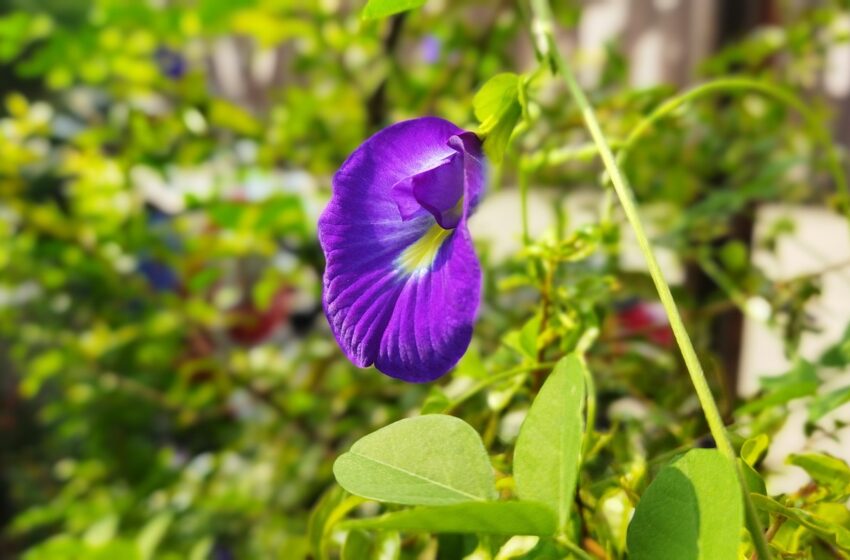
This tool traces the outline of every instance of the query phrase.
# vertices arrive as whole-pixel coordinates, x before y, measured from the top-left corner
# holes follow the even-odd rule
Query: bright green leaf
[[[339,457],[334,465],[334,475],[341,486],[353,494],[374,500],[413,505],[443,505],[469,501],[493,500],[496,496],[493,472],[487,453],[477,432],[468,424],[455,417],[436,414],[401,420],[364,437],[357,441],[348,452]]]
[[[749,492],[763,495],[767,495],[766,485],[763,478],[755,469],[742,459],[738,458],[737,461],[743,475],[744,481]],[[757,512],[760,521],[763,526],[768,526],[770,522],[769,516],[763,512]]]
[[[600,532],[606,536],[616,551],[616,557],[623,557],[626,547],[626,541],[629,522],[634,511],[634,507],[628,492],[618,487],[607,490],[599,499],[597,509],[598,515],[601,522],[599,526]]]
[[[427,0],[369,0],[361,13],[362,19],[378,19],[402,12],[418,8],[425,4]]]
[[[744,443],[741,448],[740,456],[748,465],[752,467],[761,459],[768,447],[769,443],[769,437],[765,434],[760,434],[756,436],[748,439]]]
[[[584,365],[579,357],[573,354],[561,359],[544,384],[532,405],[519,433],[514,456],[514,475],[518,494],[521,499],[536,501],[547,505],[558,513],[559,528],[566,527],[575,490],[580,463],[580,456],[583,433],[583,406],[585,394],[584,377]]]
[[[434,533],[464,533],[518,535],[553,535],[556,530],[556,522],[554,514],[549,508],[541,504],[530,502],[471,502],[446,506],[416,508],[389,514],[375,518],[348,521],[341,525],[345,528],[362,528]]]
[[[800,359],[788,373],[779,376],[762,378],[760,382],[766,391],[765,395],[742,406],[737,412],[743,414],[754,414],[771,407],[779,406],[796,399],[815,394],[820,384],[817,373],[812,363]]]
[[[311,512],[308,522],[307,534],[309,545],[315,557],[322,558],[326,556],[325,551],[328,545],[333,528],[350,511],[362,503],[362,498],[352,496],[339,487],[335,486],[324,493]]]
[[[734,465],[716,450],[694,449],[662,469],[644,493],[637,507],[628,531],[627,541],[631,560],[670,558],[678,560],[719,560],[736,558],[743,519],[742,499]]]
[[[342,560],[394,560],[399,557],[401,542],[398,532],[390,531],[382,531],[372,534],[362,529],[354,529],[348,533],[342,549]]]
[[[847,529],[824,518],[801,509],[788,507],[766,496],[752,494],[753,504],[758,508],[771,513],[783,516],[807,528],[813,533],[846,553],[850,553],[850,530]]]
[[[834,494],[843,496],[850,492],[850,468],[843,460],[825,454],[807,453],[803,454],[790,454],[787,463],[803,468],[816,483],[828,489]]]
[[[535,536],[523,535],[517,535],[507,540],[500,548],[494,559],[495,560],[511,560],[520,559],[527,560],[530,552],[540,543],[541,539]]]
[[[503,337],[503,343],[510,348],[516,351],[526,358],[532,361],[536,361],[538,352],[537,337],[540,332],[541,316],[535,313],[520,329],[512,330]]]
[[[812,423],[816,422],[834,410],[850,401],[850,385],[822,395],[815,396],[808,405],[808,421]]]
[[[438,413],[447,410],[451,405],[450,400],[441,387],[433,386],[424,400],[419,412],[424,415]]]
[[[83,540],[87,546],[97,547],[105,545],[115,537],[118,529],[119,519],[117,515],[111,514],[98,521],[89,527],[85,532],[83,536]]]
[[[139,551],[139,555],[142,560],[147,560],[154,557],[157,548],[173,520],[173,515],[166,513],[158,515],[149,521],[143,528],[135,540]]]
[[[521,79],[518,75],[511,73],[501,73],[488,80],[475,95],[473,99],[473,106],[476,117],[480,121],[479,132],[484,138],[484,149],[488,156],[496,162],[500,162],[507,147],[513,130],[522,117],[523,112],[520,100],[520,90],[523,86]]]
[[[750,492],[762,494],[766,494],[766,486],[764,481],[760,474],[752,467],[747,463],[741,459],[738,459],[738,463],[744,476],[745,483]]]
[[[188,556],[188,560],[204,560],[208,559],[212,550],[214,543],[213,539],[210,537],[205,537],[192,546]]]

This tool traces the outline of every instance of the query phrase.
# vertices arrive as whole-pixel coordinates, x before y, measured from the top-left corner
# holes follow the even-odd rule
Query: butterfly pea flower
[[[425,117],[395,124],[375,134],[354,151],[334,176],[332,198],[319,219],[318,234],[327,261],[323,282],[323,304],[332,332],[346,356],[359,368],[373,365],[388,376],[412,382],[427,382],[442,376],[456,364],[469,345],[480,298],[481,271],[466,221],[479,202],[485,184],[486,168],[479,137],[441,118]]]

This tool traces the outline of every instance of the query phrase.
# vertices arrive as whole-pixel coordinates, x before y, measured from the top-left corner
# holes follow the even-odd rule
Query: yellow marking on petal
[[[444,229],[435,223],[423,236],[412,245],[403,251],[395,261],[396,266],[403,272],[407,274],[412,274],[420,270],[429,268],[435,260],[439,250],[442,246],[444,242],[454,230],[450,230]]]

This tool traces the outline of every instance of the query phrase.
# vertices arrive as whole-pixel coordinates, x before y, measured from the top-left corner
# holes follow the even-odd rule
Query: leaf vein
[[[417,479],[424,481],[454,493],[472,499],[470,500],[483,502],[485,499],[475,495],[463,491],[414,472],[406,470],[394,465],[357,452],[352,450],[349,453],[365,460],[375,463]]]

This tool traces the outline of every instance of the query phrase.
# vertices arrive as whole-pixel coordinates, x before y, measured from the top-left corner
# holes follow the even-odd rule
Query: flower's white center
[[[405,274],[410,275],[420,271],[428,270],[434,262],[440,249],[445,241],[452,233],[454,229],[445,229],[434,223],[422,237],[402,252],[396,260],[395,263],[398,269]]]

